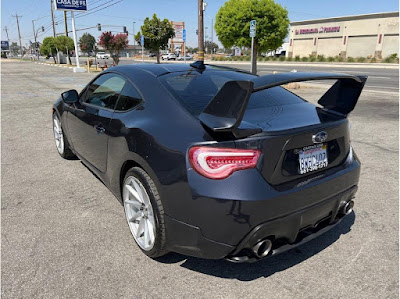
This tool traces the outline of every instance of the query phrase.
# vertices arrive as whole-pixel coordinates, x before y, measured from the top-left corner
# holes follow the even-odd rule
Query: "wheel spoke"
[[[141,215],[141,211],[139,210],[133,214],[128,221],[131,222],[135,222]]]
[[[140,196],[136,190],[131,186],[127,184],[126,186],[125,184],[125,186],[131,195],[138,201],[142,203],[143,202]]]
[[[145,246],[148,246],[149,244],[149,237],[150,239],[149,231],[148,222],[150,222],[145,219],[144,224],[144,242]]]
[[[141,218],[139,224],[137,231],[137,234],[136,234],[139,239],[141,237],[143,232],[144,232],[145,219],[143,218]]]
[[[155,238],[154,229],[153,223],[148,219],[146,220],[147,224],[149,237],[151,242],[154,242]]]
[[[143,202],[143,198],[144,198],[142,189],[141,188],[137,182],[134,181],[136,180],[132,180],[133,186],[134,184],[134,189],[136,192],[137,195],[138,193],[139,199],[142,203]]]
[[[143,205],[139,202],[135,200],[125,200],[124,202],[127,204],[134,206],[135,208],[139,210],[142,206]]]

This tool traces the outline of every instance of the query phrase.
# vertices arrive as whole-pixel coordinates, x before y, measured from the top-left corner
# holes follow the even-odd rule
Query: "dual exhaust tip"
[[[347,215],[351,213],[352,213],[354,206],[354,202],[355,201],[351,200],[347,202],[342,206],[341,210],[340,208],[340,213],[343,215]]]
[[[262,258],[266,256],[271,252],[272,246],[272,241],[268,239],[267,239],[260,241],[253,246],[252,249],[253,253],[259,258]],[[340,213],[344,215],[348,215],[348,214],[352,213],[354,206],[354,201],[350,200],[343,205],[340,210]]]
[[[268,255],[270,252],[272,248],[272,243],[269,239],[265,239],[265,240],[260,241],[253,246],[252,249],[253,253],[259,258],[262,258]]]

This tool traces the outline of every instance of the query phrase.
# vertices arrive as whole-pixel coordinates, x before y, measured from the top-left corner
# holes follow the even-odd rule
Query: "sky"
[[[139,31],[145,17],[151,17],[155,13],[161,19],[166,18],[172,21],[184,21],[187,33],[187,46],[197,46],[197,0],[152,0],[146,1],[140,0],[87,0],[88,13],[75,13],[76,25],[78,29],[94,26],[98,23],[102,24],[102,31],[122,32],[122,26],[126,26],[129,33],[129,44],[133,43],[132,32],[135,25],[135,32]],[[399,11],[399,2],[395,0],[386,0],[382,1],[368,0],[274,0],[288,10],[290,21],[296,21],[341,16],[395,11]],[[8,28],[10,42],[18,42],[18,33],[15,15],[23,16],[19,19],[23,47],[29,45],[34,39],[32,20],[37,20],[34,22],[36,29],[45,26],[45,33],[39,32],[37,40],[41,42],[45,36],[52,36],[51,15],[50,6],[51,0],[1,0],[1,40],[7,40],[5,27]],[[205,34],[211,40],[211,23],[220,8],[226,0],[205,0],[207,4],[204,20],[206,29]],[[64,25],[63,12],[55,11],[55,18],[57,22],[56,29],[57,33],[65,32]],[[77,31],[78,39],[83,33],[88,32],[98,38],[101,32],[94,28],[81,31]],[[214,30],[213,39],[221,46]],[[71,20],[68,16],[68,29],[71,30]]]

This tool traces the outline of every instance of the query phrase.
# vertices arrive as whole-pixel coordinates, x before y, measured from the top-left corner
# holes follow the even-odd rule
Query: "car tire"
[[[65,159],[72,159],[76,158],[76,156],[71,149],[67,137],[66,137],[62,128],[60,119],[57,113],[55,111],[53,114],[53,132],[57,150],[60,156]]]
[[[152,258],[160,257],[168,253],[165,247],[166,241],[166,237],[163,206],[157,189],[153,181],[147,173],[142,169],[138,167],[132,167],[126,174],[122,186],[122,198],[127,222],[135,242],[144,254]]]

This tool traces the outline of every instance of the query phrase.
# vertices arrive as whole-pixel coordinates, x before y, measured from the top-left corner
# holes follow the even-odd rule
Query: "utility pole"
[[[135,44],[135,23],[137,22],[133,22],[133,48],[134,46],[133,51],[133,52],[134,57],[136,53]]]
[[[203,20],[204,4],[203,0],[198,0],[198,61],[204,63],[204,24]]]
[[[20,46],[21,58],[23,54],[21,39],[20,31],[19,22],[19,18],[23,17],[22,16],[18,16],[18,14],[14,15],[16,16],[12,16],[16,18],[18,31],[19,41]]]
[[[4,31],[5,30],[7,37],[8,43],[9,41],[8,29],[5,25]]]
[[[50,0],[51,8],[51,15],[52,21],[53,33],[53,37],[57,37],[56,36],[55,21],[54,16],[53,0]]]
[[[34,46],[35,56],[36,54],[36,48],[37,36],[36,38],[37,34],[36,33],[34,24],[34,20],[32,20],[33,29],[34,39]]]
[[[213,18],[211,18],[211,47],[213,47]],[[211,61],[213,57],[213,52],[214,50],[215,49],[211,48]]]
[[[67,13],[68,12],[64,11],[64,20],[65,30],[65,34],[68,38],[68,32],[67,17]],[[67,50],[67,56],[69,64],[72,64],[68,48]]]

